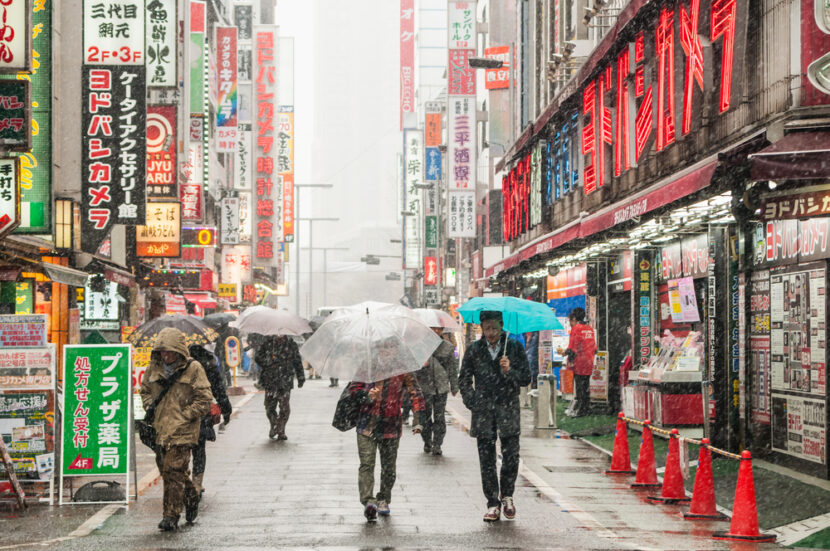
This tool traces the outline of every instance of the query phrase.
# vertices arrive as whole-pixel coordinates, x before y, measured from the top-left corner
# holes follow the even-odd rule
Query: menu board
[[[772,450],[825,465],[826,407],[826,263],[819,262],[788,267],[774,268],[770,271],[769,288],[770,345],[769,349],[771,402]]]

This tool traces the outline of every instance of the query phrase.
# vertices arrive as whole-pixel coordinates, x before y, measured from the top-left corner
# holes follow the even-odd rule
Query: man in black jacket
[[[276,436],[280,440],[287,440],[285,429],[290,413],[290,396],[296,375],[298,388],[302,387],[305,381],[304,372],[298,346],[289,336],[267,336],[259,347],[254,358],[260,369],[259,384],[265,389],[265,408],[271,427],[269,434],[269,438]]]
[[[531,375],[526,356],[521,344],[507,337],[503,329],[501,313],[485,311],[480,314],[483,337],[470,345],[464,355],[459,377],[459,385],[464,404],[472,413],[471,435],[477,438],[482,483],[488,509],[483,518],[485,522],[499,521],[502,511],[506,519],[513,519],[516,513],[513,496],[519,463],[519,439],[521,430],[519,398],[520,387],[530,385]],[[496,468],[496,438],[501,439],[502,463],[500,478]]]

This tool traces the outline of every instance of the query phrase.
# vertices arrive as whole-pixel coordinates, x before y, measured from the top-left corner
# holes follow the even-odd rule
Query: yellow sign
[[[218,284],[218,296],[224,298],[237,298],[237,284]]]

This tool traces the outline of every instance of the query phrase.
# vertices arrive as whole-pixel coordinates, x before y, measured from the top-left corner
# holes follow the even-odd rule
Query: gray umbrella
[[[235,315],[228,313],[214,313],[204,317],[204,323],[213,328],[218,328],[233,321],[237,319]]]

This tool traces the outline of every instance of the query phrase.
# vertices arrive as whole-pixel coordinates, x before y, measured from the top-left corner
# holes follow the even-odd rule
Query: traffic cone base
[[[648,496],[647,499],[652,502],[660,502],[668,504],[673,504],[690,501],[691,500],[686,494],[679,462],[679,450],[678,433],[677,429],[672,429],[669,440],[668,452],[663,479],[662,490],[660,496]]]
[[[718,532],[712,535],[714,539],[725,540],[759,542],[774,542],[777,536],[773,534],[764,534],[759,531],[751,459],[751,453],[745,449],[741,454],[737,485],[733,504],[731,525],[728,532]]]
[[[658,502],[666,504],[676,504],[691,501],[691,498],[685,497],[674,497],[652,496],[647,496],[647,499],[652,502]]]
[[[695,520],[699,519],[704,520],[727,520],[730,518],[723,513],[717,512],[713,514],[699,514],[687,512],[683,513],[683,515],[686,520]]]
[[[732,534],[725,532],[717,532],[713,534],[713,539],[724,540],[742,541],[761,542],[774,542],[776,539],[776,535],[772,534],[744,535]]]
[[[661,486],[660,482],[656,483],[636,483],[636,482],[629,485],[634,489],[647,489],[660,488]]]

